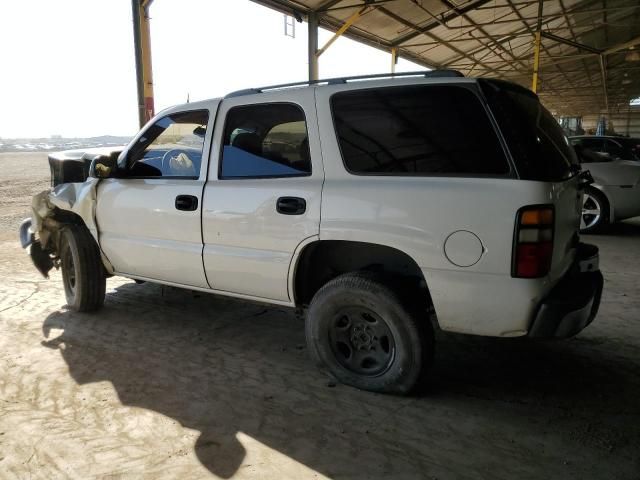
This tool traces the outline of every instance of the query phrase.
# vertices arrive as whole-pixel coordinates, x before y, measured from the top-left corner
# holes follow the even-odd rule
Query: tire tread
[[[99,249],[95,240],[88,229],[83,225],[71,224],[64,228],[63,241],[69,241],[69,249],[76,249],[78,259],[76,285],[76,294],[79,298],[74,298],[71,307],[80,312],[89,312],[98,310],[103,306],[106,292],[106,277]]]

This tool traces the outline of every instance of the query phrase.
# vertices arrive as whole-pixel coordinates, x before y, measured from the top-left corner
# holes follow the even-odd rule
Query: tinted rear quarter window
[[[393,87],[342,92],[332,96],[331,103],[333,118],[344,163],[348,171],[357,174],[417,175],[472,175],[501,176],[510,173],[509,164],[488,116],[479,98],[467,88],[453,85]]]
[[[577,165],[577,159],[574,151],[558,122],[542,105],[535,94],[519,86],[499,80],[478,80],[506,141],[521,179],[547,181],[560,181],[570,177],[574,171],[571,165]]]

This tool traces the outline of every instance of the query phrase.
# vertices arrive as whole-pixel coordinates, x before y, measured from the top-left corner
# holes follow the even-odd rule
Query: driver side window
[[[128,177],[148,178],[163,177],[196,179],[200,173],[204,143],[208,119],[208,110],[196,110],[168,115],[158,120],[146,130],[127,156],[127,163]]]

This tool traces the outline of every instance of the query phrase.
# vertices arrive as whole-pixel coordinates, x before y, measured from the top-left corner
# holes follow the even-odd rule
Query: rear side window
[[[528,180],[549,181],[560,181],[569,177],[576,171],[571,167],[578,164],[575,153],[558,122],[554,118],[542,105],[535,94],[519,86],[497,80],[479,80],[491,109],[507,142],[509,149],[516,164],[520,178]]]
[[[235,107],[229,110],[226,121],[223,142],[223,147],[220,171],[220,179],[236,178],[267,178],[310,175],[311,165],[305,116],[301,108],[294,104],[260,104]]]
[[[576,154],[577,158],[580,163],[599,163],[608,161],[605,153],[603,140],[600,138],[581,138],[577,139],[570,139],[570,142],[573,147]]]
[[[477,96],[468,89],[457,86],[413,86],[409,87],[392,87],[344,92],[333,95],[331,101],[332,112],[339,143],[346,169],[356,174],[418,175],[506,175],[510,170],[505,155],[487,114]]]

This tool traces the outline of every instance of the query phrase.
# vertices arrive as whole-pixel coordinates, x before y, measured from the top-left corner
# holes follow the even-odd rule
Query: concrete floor
[[[424,395],[405,398],[371,394],[333,383],[313,366],[304,346],[303,323],[287,310],[119,279],[109,279],[105,309],[96,315],[78,314],[66,310],[59,272],[48,281],[39,277],[17,244],[15,231],[33,190],[46,188],[46,170],[37,165],[9,178],[6,168],[0,175],[0,320],[4,328],[0,338],[0,479],[110,478],[364,478],[512,479],[517,478],[640,479],[640,220],[617,225],[608,234],[585,238],[601,247],[601,265],[606,281],[600,314],[589,328],[573,339],[562,341],[535,341],[481,338],[439,333],[435,366]],[[0,167],[37,161],[0,158]]]

